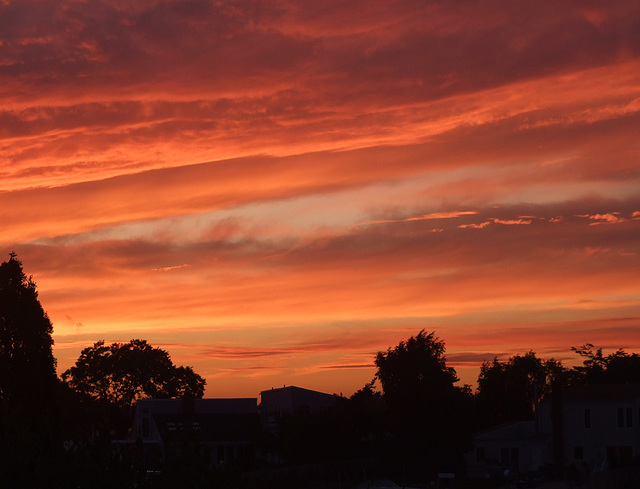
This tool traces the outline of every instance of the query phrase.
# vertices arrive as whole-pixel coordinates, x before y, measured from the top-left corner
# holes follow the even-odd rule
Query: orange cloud
[[[458,226],[459,228],[464,229],[481,229],[487,226],[492,222],[490,221],[484,221],[484,222],[477,224],[471,223],[473,224],[463,224]]]
[[[69,366],[82,348],[101,338],[124,341],[141,336],[174,352],[179,364],[192,364],[210,380],[207,395],[253,395],[270,385],[289,383],[350,393],[372,379],[372,356],[423,328],[434,330],[447,342],[451,360],[470,376],[474,362],[533,349],[565,358],[570,345],[590,341],[635,348],[640,291],[637,284],[639,223],[640,32],[634,22],[640,15],[638,2],[624,1],[596,8],[542,1],[534,8],[488,0],[461,5],[410,0],[401,4],[360,1],[206,2],[105,0],[101,2],[26,0],[0,3],[0,245],[8,252],[15,249],[37,281],[43,305],[54,322],[59,368]]]
[[[478,213],[475,211],[450,211],[446,212],[441,212],[426,214],[419,216],[397,219],[381,220],[366,222],[362,224],[379,224],[397,222],[406,222],[426,220],[439,219],[450,219],[468,215],[474,215]]]

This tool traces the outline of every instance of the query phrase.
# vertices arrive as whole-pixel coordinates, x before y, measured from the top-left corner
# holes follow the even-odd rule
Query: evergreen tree
[[[53,458],[59,445],[57,437],[57,414],[55,405],[57,382],[53,353],[52,324],[39,302],[35,284],[31,277],[27,278],[23,271],[21,263],[12,251],[9,261],[0,264],[0,479],[14,487],[23,485],[37,487],[50,476]]]
[[[52,396],[56,385],[55,361],[52,351],[53,342],[51,322],[39,302],[35,284],[31,277],[27,278],[23,271],[21,262],[16,259],[15,253],[11,253],[8,261],[0,264],[0,373],[0,399],[6,401],[36,401]]]

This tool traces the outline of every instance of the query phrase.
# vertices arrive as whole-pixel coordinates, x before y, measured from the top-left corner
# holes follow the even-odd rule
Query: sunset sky
[[[610,350],[640,351],[640,4],[637,0],[589,1],[276,0],[272,1],[138,0],[0,0],[0,261],[13,250],[37,283],[40,301],[52,320],[59,373],[72,365],[82,349],[101,339],[110,342],[142,338],[168,351],[177,365],[190,365],[207,380],[206,397],[257,397],[259,391],[287,384],[350,395],[373,378],[375,354],[426,328],[446,342],[448,362],[466,383],[475,383],[481,362],[534,350],[539,356],[576,362],[569,348],[590,342]]]

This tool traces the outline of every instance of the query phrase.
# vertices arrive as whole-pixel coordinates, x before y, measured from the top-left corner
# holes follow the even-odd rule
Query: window
[[[626,427],[631,428],[633,425],[633,409],[630,407],[625,408],[619,407],[617,412],[617,416],[618,426],[620,428]]]
[[[519,448],[501,448],[501,465],[506,467],[509,466],[513,466],[517,467],[519,462]]]
[[[481,462],[485,460],[485,448],[483,447],[477,447],[476,452],[476,460],[477,462]]]
[[[631,464],[633,456],[633,446],[607,446],[607,459],[609,463],[610,467],[616,467],[627,466]]]
[[[244,459],[246,455],[247,450],[248,451],[246,446],[244,445],[239,445],[236,447],[237,455],[237,459]]]
[[[501,451],[501,465],[506,466],[510,465],[509,456],[509,449],[507,448],[502,448]]]
[[[574,459],[577,460],[583,460],[584,455],[583,452],[583,447],[581,446],[575,446],[574,449]]]
[[[147,439],[150,435],[150,421],[149,417],[146,416],[142,418],[142,437]]]
[[[511,448],[510,451],[510,459],[511,465],[517,467],[519,463],[519,449],[517,448]]]
[[[625,427],[624,426],[624,409],[621,407],[619,407],[617,413],[618,423],[618,427],[621,428]]]
[[[217,464],[221,464],[225,462],[225,446],[223,445],[218,445],[216,446],[217,452]]]
[[[584,424],[585,428],[591,428],[591,413],[589,408],[588,408],[584,410]]]

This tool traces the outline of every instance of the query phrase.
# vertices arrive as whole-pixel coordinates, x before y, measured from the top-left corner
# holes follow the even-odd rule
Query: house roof
[[[324,396],[333,397],[333,394],[329,394],[309,389],[299,387],[291,385],[292,386],[285,386],[278,388],[273,388],[262,391],[260,393],[261,396],[266,393],[282,392],[286,392],[288,391],[292,393],[303,394],[319,395]]]
[[[515,422],[507,423],[494,427],[483,430],[476,434],[474,438],[477,441],[481,441],[511,439],[519,439],[530,438],[535,435],[535,421],[517,421]]]
[[[278,409],[286,407],[290,409],[305,405],[312,409],[323,409],[327,408],[335,403],[335,395],[302,388],[295,386],[287,386],[280,388],[274,388],[260,392],[261,402],[260,406],[263,410],[268,404],[270,409]]]
[[[632,384],[608,385],[595,385],[574,387],[566,390],[563,394],[563,400],[567,402],[577,402],[588,401],[592,402],[623,401],[633,401],[640,398],[640,383]]]

